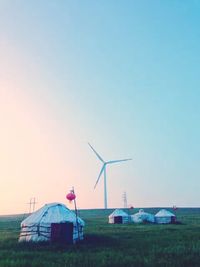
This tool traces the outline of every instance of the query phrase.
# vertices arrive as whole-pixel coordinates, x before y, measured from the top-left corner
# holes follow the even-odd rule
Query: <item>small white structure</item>
[[[109,216],[109,223],[117,224],[121,224],[128,223],[129,221],[130,216],[127,213],[120,209],[117,209],[113,211]]]
[[[83,240],[83,227],[85,224],[83,220],[75,215],[75,213],[68,209],[64,204],[58,203],[50,203],[52,204],[47,204],[35,212],[22,221],[21,226],[21,231],[19,239],[19,242],[29,241],[36,242],[46,241],[68,243],[74,243],[79,240]]]
[[[131,215],[131,221],[135,223],[141,223],[145,222],[154,223],[155,221],[155,216],[149,213],[143,211],[145,210],[141,209],[140,209],[138,213]]]
[[[172,213],[169,211],[165,209],[161,209],[155,216],[155,222],[159,224],[163,224],[174,223],[176,222],[176,216]]]

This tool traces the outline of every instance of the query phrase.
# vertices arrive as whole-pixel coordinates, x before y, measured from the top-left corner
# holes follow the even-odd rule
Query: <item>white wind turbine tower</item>
[[[102,174],[104,173],[104,208],[107,209],[107,189],[106,172],[106,168],[108,164],[112,164],[121,162],[131,160],[133,159],[126,159],[116,160],[108,161],[104,161],[102,158],[95,150],[90,144],[89,142],[88,144],[93,151],[99,159],[103,164],[103,165],[100,172],[96,182],[94,188],[95,189],[99,181]]]

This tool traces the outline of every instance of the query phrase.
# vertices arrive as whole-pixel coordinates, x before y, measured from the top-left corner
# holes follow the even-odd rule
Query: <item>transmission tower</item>
[[[35,201],[35,197],[31,198],[30,197],[30,202],[26,203],[29,204],[29,214],[35,211],[35,204],[38,202]]]
[[[127,208],[127,196],[125,191],[122,196],[124,207],[126,210]]]

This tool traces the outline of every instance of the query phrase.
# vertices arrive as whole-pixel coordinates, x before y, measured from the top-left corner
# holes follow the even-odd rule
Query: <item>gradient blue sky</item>
[[[122,207],[122,194],[126,190],[129,204],[136,206],[199,206],[200,170],[200,144],[199,140],[200,130],[199,122],[200,118],[200,1],[138,1],[106,1],[50,1],[0,0],[0,117],[1,129],[0,133],[1,161],[0,175],[1,179],[0,214],[24,212],[28,209],[27,203],[30,197],[35,196],[38,202],[38,207],[48,202],[59,201],[66,203],[65,196],[71,186],[75,186],[78,197],[77,201],[80,208],[103,208],[103,179],[94,192],[93,187],[100,170],[101,165],[87,144],[88,140],[106,160],[132,157],[133,161],[112,166],[108,170],[108,207]]]

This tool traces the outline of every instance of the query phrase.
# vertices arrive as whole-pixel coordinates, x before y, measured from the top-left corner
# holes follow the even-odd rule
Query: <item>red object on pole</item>
[[[69,201],[75,200],[76,196],[73,192],[71,192],[67,194],[66,197]]]

